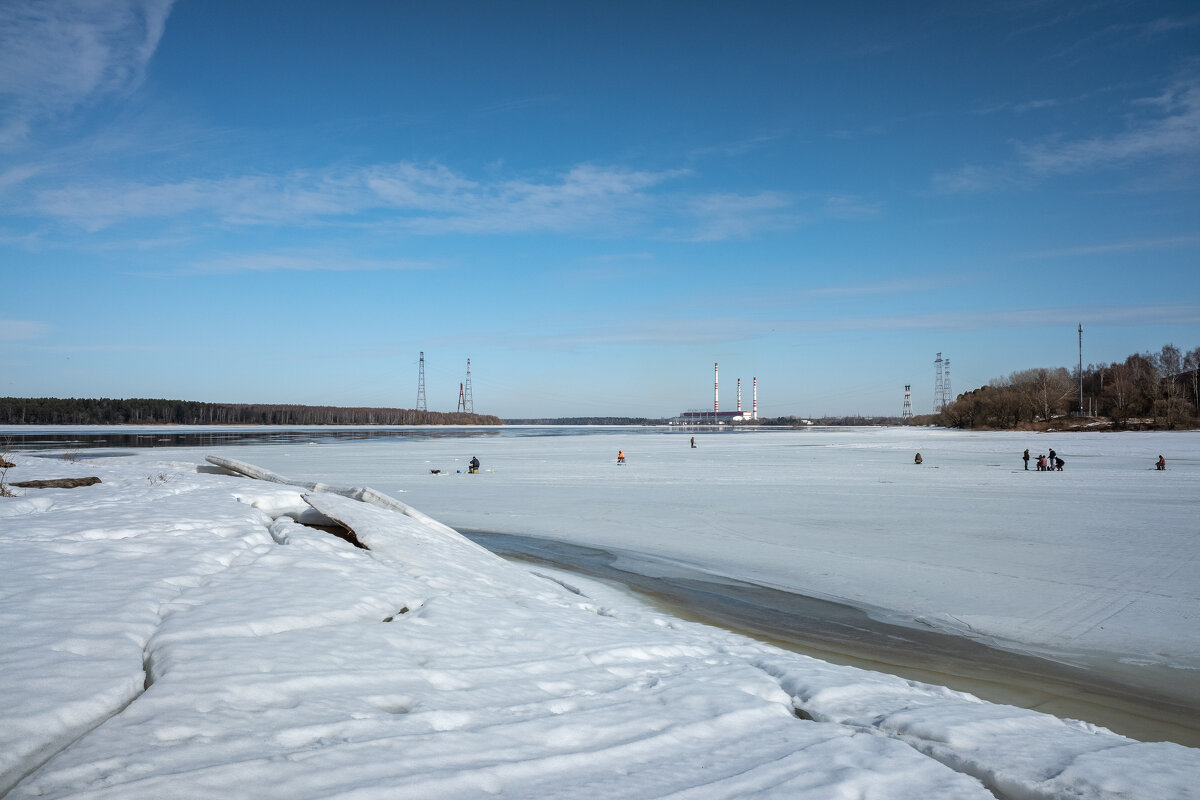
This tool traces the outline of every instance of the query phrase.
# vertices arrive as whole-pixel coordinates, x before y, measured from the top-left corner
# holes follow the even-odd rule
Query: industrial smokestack
[[[737,412],[740,416],[742,410],[741,381],[740,376],[737,380]]]
[[[716,361],[714,364],[714,414],[719,413],[719,391],[718,368],[718,364]]]
[[[752,419],[758,420],[757,395],[757,378],[753,377],[753,396],[752,415]]]

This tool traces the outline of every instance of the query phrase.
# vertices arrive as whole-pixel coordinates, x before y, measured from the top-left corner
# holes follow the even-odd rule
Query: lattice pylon
[[[463,384],[460,382],[460,391],[456,411],[461,412],[466,412],[466,402],[465,400]]]
[[[421,351],[419,365],[419,377],[416,410],[421,411],[427,411],[425,387],[425,364],[423,351]]]
[[[953,401],[953,396],[950,379],[950,359],[946,358],[944,362],[943,393],[943,407],[948,407]]]
[[[934,363],[936,368],[936,374],[934,394],[934,413],[940,412],[944,406],[943,367],[943,361],[942,354],[938,352]]]
[[[470,359],[468,357],[467,362],[464,401],[464,407],[467,413],[474,413],[470,363]]]
[[[905,391],[901,419],[906,423],[912,419],[913,413],[911,403],[911,385],[905,385]]]

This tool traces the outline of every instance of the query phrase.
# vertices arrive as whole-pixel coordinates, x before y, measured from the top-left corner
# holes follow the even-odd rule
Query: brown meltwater
[[[1141,741],[1169,741],[1200,748],[1200,672],[1123,663],[1097,654],[1065,653],[1058,657],[1010,650],[982,641],[917,625],[884,621],[854,606],[685,569],[674,562],[663,574],[647,576],[618,565],[654,560],[634,553],[620,553],[532,537],[477,531],[461,531],[471,539],[503,557],[577,572],[628,588],[675,617],[720,627],[831,663],[859,667],[970,693],[986,701],[1013,705],[1099,725]]]

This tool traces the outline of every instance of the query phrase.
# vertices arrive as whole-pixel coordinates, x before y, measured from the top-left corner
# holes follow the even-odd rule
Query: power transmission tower
[[[911,403],[911,385],[905,385],[905,390],[902,414],[902,421],[905,425],[912,419],[913,413]]]
[[[421,411],[427,411],[425,387],[425,364],[423,350],[420,354],[419,371],[419,377],[416,410]]]
[[[953,401],[953,396],[950,379],[950,360],[946,357],[944,364],[943,396],[942,403],[944,408],[949,406]]]
[[[474,413],[470,364],[470,360],[468,357],[467,362],[467,368],[466,372],[464,408],[469,413]]]
[[[944,407],[943,362],[942,355],[939,351],[935,360],[936,376],[934,394],[934,414],[942,411]]]
[[[461,412],[465,412],[466,408],[466,401],[465,401],[463,384],[460,382],[460,391],[456,411]]]

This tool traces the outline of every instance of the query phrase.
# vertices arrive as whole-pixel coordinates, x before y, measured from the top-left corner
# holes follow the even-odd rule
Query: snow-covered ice
[[[550,538],[677,561],[708,571],[819,597],[833,598],[951,630],[1052,653],[1104,653],[1174,669],[1200,669],[1200,580],[1200,432],[1088,434],[967,433],[938,429],[858,429],[698,435],[696,449],[688,447],[690,433],[645,433],[637,429],[588,435],[419,440],[397,444],[254,446],[232,449],[236,457],[297,478],[373,486],[460,530],[482,530]],[[1026,446],[1035,457],[1053,447],[1067,462],[1063,473],[1024,472],[1020,456]],[[481,475],[467,476],[465,464],[475,454],[484,463]],[[1169,460],[1166,472],[1151,469],[1160,452]],[[618,448],[628,454],[628,464],[615,465]],[[925,464],[912,464],[919,450]]]
[[[35,490],[0,501],[0,668],[0,790],[12,797],[579,797],[1200,798],[1200,749],[1126,739],[1104,729],[874,672],[829,664],[711,627],[681,621],[590,579],[506,562],[429,518],[323,491],[199,471],[202,451],[162,450],[74,463],[16,454],[7,480],[98,475],[95,487]],[[642,553],[709,571],[828,597],[1049,653],[1109,654],[1139,668],[1195,673],[1200,667],[1195,614],[1200,437],[1193,435],[978,436],[922,430],[848,433],[790,432],[696,437],[642,432],[224,448],[220,453],[300,480],[373,487],[453,527],[540,535]],[[1066,472],[1048,475],[1020,470],[1019,450],[1049,442],[1068,460]],[[351,527],[367,550],[291,521],[320,515]],[[473,454],[485,463],[480,476],[456,473]],[[1165,474],[1147,469],[1160,451],[1169,459]],[[614,465],[618,446],[630,463]]]

